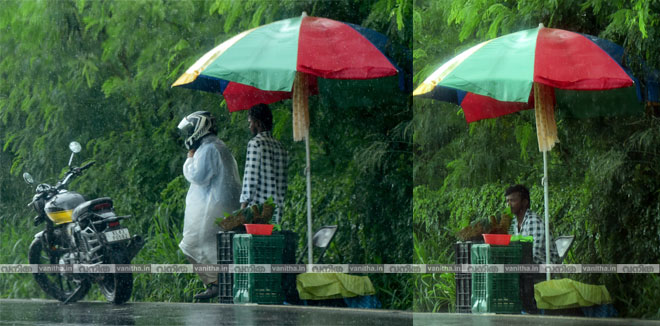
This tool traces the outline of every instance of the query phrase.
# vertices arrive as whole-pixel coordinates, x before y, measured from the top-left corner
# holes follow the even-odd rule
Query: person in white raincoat
[[[187,194],[184,221],[183,238],[179,246],[190,262],[194,264],[215,264],[217,260],[217,253],[216,234],[220,230],[215,222],[216,218],[224,216],[225,212],[230,213],[241,207],[239,202],[241,187],[236,161],[229,149],[216,135],[217,131],[214,117],[207,111],[198,111],[187,116],[179,123],[178,127],[186,136],[185,144],[188,151],[188,157],[183,166],[183,173],[190,186]],[[199,272],[199,276],[206,286],[206,290],[194,296],[195,299],[209,299],[218,295],[217,273],[207,273]]]

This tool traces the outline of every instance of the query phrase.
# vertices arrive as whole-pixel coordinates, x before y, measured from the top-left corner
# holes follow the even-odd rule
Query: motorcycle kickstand
[[[78,294],[78,292],[82,289],[82,285],[80,286],[78,286],[68,297],[63,303],[64,304],[68,304],[71,299]]]

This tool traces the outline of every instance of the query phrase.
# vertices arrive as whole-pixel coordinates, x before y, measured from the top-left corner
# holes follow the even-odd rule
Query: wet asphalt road
[[[380,326],[401,325],[421,326],[430,325],[520,326],[524,325],[545,326],[558,326],[577,325],[592,326],[601,325],[660,326],[660,321],[648,321],[624,319],[600,319],[545,316],[448,314],[422,314],[396,311],[290,306],[202,304],[178,303],[130,303],[117,306],[104,302],[79,302],[74,304],[64,305],[56,301],[44,300],[0,300],[0,325],[196,325],[239,325],[243,326],[262,325],[352,325],[363,326],[376,325]]]
[[[567,326],[571,325],[588,326],[660,326],[660,321],[654,321],[608,318],[596,318],[574,317],[516,315],[472,314],[422,314],[414,313],[414,319],[413,326],[439,325],[450,326],[521,326],[525,325],[540,326]]]
[[[192,325],[239,325],[243,326],[260,325],[353,325],[366,326],[413,325],[412,313],[379,310],[337,309],[294,306],[242,305],[197,303],[129,303],[117,306],[104,302],[80,302],[64,305],[56,301],[42,300],[0,300],[0,325]]]

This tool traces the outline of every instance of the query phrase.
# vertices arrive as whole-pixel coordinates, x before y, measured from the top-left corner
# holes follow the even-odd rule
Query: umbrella
[[[447,92],[442,89],[435,90],[438,86],[451,88],[475,94],[471,99],[490,104],[482,106],[487,109],[479,111],[480,106],[474,106],[474,112],[467,113],[467,95],[461,102],[469,122],[498,116],[530,108],[530,103],[534,104],[539,150],[543,152],[544,166],[544,187],[546,247],[546,263],[550,264],[548,179],[547,175],[547,153],[558,142],[554,112],[556,89],[566,90],[597,91],[628,87],[634,85],[633,81],[618,63],[592,40],[580,34],[558,29],[546,28],[541,24],[538,28],[520,31],[481,43],[463,52],[447,62],[434,72],[414,91],[413,95],[421,95],[433,92]],[[548,271],[547,278],[551,278]]]
[[[386,42],[381,34],[362,27],[325,18],[307,16],[304,12],[302,16],[278,21],[243,32],[222,43],[201,57],[172,85],[223,94],[230,112],[247,109],[259,103],[269,104],[287,98],[293,98],[293,123],[294,141],[305,140],[306,149],[307,205],[307,218],[308,262],[312,263],[311,179],[310,168],[308,96],[319,92],[317,77],[329,79],[353,79],[362,80],[398,75],[398,70],[381,51]]]
[[[658,96],[653,91],[653,85],[658,83],[653,71],[646,71],[642,76],[643,84],[634,76],[628,66],[629,57],[624,55],[624,49],[613,42],[590,35],[581,34],[594,43],[620,64],[629,77],[635,82],[633,87],[602,91],[592,91],[588,92],[564,90],[556,90],[557,108],[566,109],[565,115],[579,118],[601,116],[607,116],[625,114],[641,114],[644,110],[644,103],[651,103],[658,102]],[[523,110],[534,109],[534,100],[531,95],[528,102],[502,102],[489,97],[448,87],[436,86],[432,91],[420,95],[420,97],[454,103],[462,107],[467,123],[489,118],[493,118]]]

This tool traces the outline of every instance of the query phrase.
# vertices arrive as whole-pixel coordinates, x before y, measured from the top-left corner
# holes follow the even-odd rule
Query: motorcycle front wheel
[[[83,278],[74,278],[75,274],[71,273],[54,272],[52,273],[37,273],[33,274],[35,280],[42,290],[52,297],[63,302],[75,302],[83,298],[87,293],[91,286],[91,282]],[[37,238],[30,244],[28,258],[30,264],[44,264],[55,265],[59,264],[61,253],[57,248],[45,248],[41,239]]]
[[[106,300],[115,304],[121,304],[129,300],[132,292],[133,284],[133,277],[132,273],[110,273],[105,275],[99,283],[100,290],[106,298]],[[123,252],[119,251],[111,251],[108,255],[111,264],[128,264],[130,263]]]

